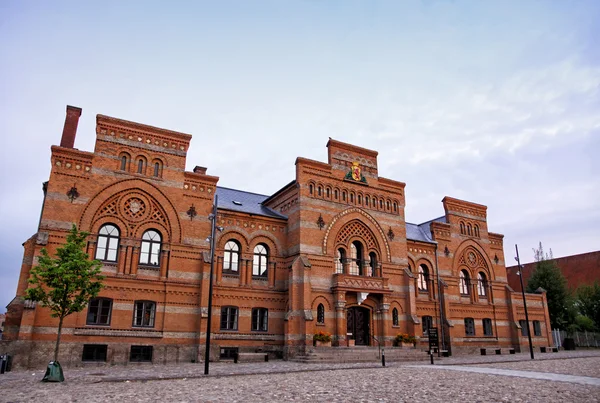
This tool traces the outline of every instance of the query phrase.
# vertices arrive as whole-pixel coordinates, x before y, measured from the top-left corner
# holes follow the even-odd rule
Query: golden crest
[[[366,178],[362,175],[362,171],[358,161],[354,161],[356,162],[352,162],[352,165],[349,172],[346,174],[345,179],[351,179],[359,182],[366,183]]]

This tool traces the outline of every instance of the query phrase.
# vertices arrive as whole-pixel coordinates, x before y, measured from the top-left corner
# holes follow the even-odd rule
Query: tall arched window
[[[354,203],[354,193],[350,193],[350,203]]]
[[[253,276],[267,277],[268,259],[268,250],[265,244],[259,244],[254,248],[253,267]]]
[[[162,163],[159,161],[154,161],[153,168],[153,176],[156,177],[161,177],[162,175]]]
[[[465,270],[461,270],[460,275],[459,283],[460,293],[463,295],[469,295],[470,293],[470,280],[468,272]]]
[[[146,161],[144,157],[138,157],[137,162],[137,171],[135,171],[139,174],[145,174],[146,166]]]
[[[428,290],[429,278],[429,270],[426,265],[421,265],[419,266],[418,279],[418,290],[422,292],[426,292]]]
[[[344,249],[341,248],[337,250],[335,263],[336,267],[336,273],[343,273],[344,271],[344,266],[345,256],[346,254]]]
[[[161,236],[159,232],[155,230],[151,229],[144,232],[142,239],[140,258],[139,263],[145,265],[159,266],[159,260],[161,244]]]
[[[338,191],[336,188],[334,191],[334,199],[337,200],[338,198]]]
[[[467,235],[471,236],[472,234],[472,227],[470,223],[468,223],[467,226]]]
[[[460,232],[461,234],[465,234],[465,224],[462,222],[460,222]]]
[[[374,251],[369,253],[370,260],[369,265],[370,265],[369,269],[369,273],[366,274],[369,276],[376,276],[378,275],[377,270],[377,266],[378,262],[377,261],[377,256]]]
[[[128,169],[129,164],[130,160],[130,155],[126,153],[122,153],[120,157],[120,170],[125,171],[129,170]]]
[[[240,249],[239,245],[236,241],[230,240],[225,245],[223,267],[223,272],[229,272],[238,273],[238,266]]]
[[[478,225],[474,225],[474,236],[478,237],[480,236],[479,231],[479,227]]]
[[[325,322],[325,309],[323,304],[319,304],[317,308],[317,323],[320,324],[324,324]]]
[[[350,246],[350,274],[355,275],[363,275],[363,247],[361,243],[355,240]]]
[[[312,195],[313,195],[313,184],[309,184],[309,194]]]
[[[105,224],[100,229],[98,235],[97,247],[95,257],[98,260],[110,262],[117,262],[120,230],[114,224]]]
[[[481,272],[479,272],[477,276],[477,281],[478,281],[477,285],[478,291],[478,295],[482,297],[486,297],[487,295],[487,279],[485,273]]]
[[[369,202],[370,200],[369,196],[365,196],[365,206],[369,207],[367,206],[369,206]]]
[[[394,308],[392,312],[392,318],[393,326],[399,326],[399,318],[398,309],[396,308]]]

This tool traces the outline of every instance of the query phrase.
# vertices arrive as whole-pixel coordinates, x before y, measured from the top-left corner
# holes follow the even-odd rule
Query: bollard
[[[386,350],[382,349],[382,357],[381,355],[382,361],[382,365],[383,367],[387,366],[385,364],[385,351]]]
[[[238,354],[236,353],[234,353],[234,363],[237,364],[238,362]]]
[[[265,356],[264,361],[267,362],[269,361],[269,357],[268,354],[265,354]]]
[[[5,355],[1,355],[3,356],[0,356],[0,374],[4,374],[5,372],[7,360],[5,359]]]
[[[430,357],[431,365],[434,365],[434,359],[433,352],[430,352]]]

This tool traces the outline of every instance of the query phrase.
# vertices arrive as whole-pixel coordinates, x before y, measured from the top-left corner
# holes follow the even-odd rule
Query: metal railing
[[[381,344],[379,340],[376,336],[372,335],[370,335],[370,339],[371,337],[376,343],[377,341],[378,349],[378,358],[382,357],[381,356]]]

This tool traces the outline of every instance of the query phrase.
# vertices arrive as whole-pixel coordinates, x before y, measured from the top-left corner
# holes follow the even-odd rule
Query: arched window
[[[393,211],[396,212],[397,212],[397,204],[395,201],[393,204]]]
[[[363,275],[363,247],[361,243],[355,240],[350,246],[350,274],[355,275]]]
[[[350,193],[350,203],[354,203],[354,193]]]
[[[161,177],[162,175],[162,163],[159,161],[155,161],[153,165],[153,176],[156,177]]]
[[[386,203],[386,208],[389,212],[390,208],[390,203],[389,199]]]
[[[461,270],[460,275],[459,283],[460,293],[463,295],[469,295],[470,293],[470,281],[468,272],[465,270]]]
[[[336,190],[338,189],[334,190],[334,199],[337,200],[338,198],[338,190]]]
[[[418,282],[418,290],[422,292],[426,292],[428,290],[429,278],[429,269],[423,264],[419,266],[418,279],[417,284]]]
[[[472,227],[470,223],[468,223],[467,226],[467,235],[471,236],[472,234]]]
[[[461,234],[465,234],[465,224],[462,222],[460,222],[460,232]]]
[[[238,273],[238,266],[240,250],[239,244],[235,241],[231,240],[225,244],[223,267],[223,272],[229,272]]]
[[[345,251],[345,250],[341,248],[337,250],[335,263],[336,265],[336,273],[343,273],[344,271]]]
[[[357,201],[359,205],[362,204],[362,195],[359,194],[357,197]]]
[[[318,186],[317,190],[318,196],[322,196],[322,187],[320,186]]]
[[[383,209],[383,201],[381,198],[379,201],[379,208],[382,209]]]
[[[480,236],[479,233],[479,229],[478,225],[475,225],[474,228],[474,236],[478,237]]]
[[[370,252],[369,255],[370,260],[369,265],[369,271],[366,276],[377,276],[377,257],[375,253],[376,252]]]
[[[345,203],[346,199],[346,191],[343,191],[342,194],[342,199]]]
[[[100,229],[98,235],[97,247],[95,257],[98,260],[110,262],[117,262],[120,230],[114,224],[105,224]]]
[[[161,244],[161,236],[159,232],[155,230],[151,229],[144,232],[142,239],[140,258],[139,263],[144,265],[159,266],[159,260]]]
[[[325,322],[325,309],[323,304],[319,304],[317,308],[317,323],[320,324],[324,324]]]
[[[329,198],[330,198],[330,194],[331,194],[330,188],[326,188],[326,197]]]
[[[396,308],[394,308],[392,312],[392,318],[393,326],[399,326],[399,320],[398,309]]]
[[[478,290],[478,295],[481,297],[487,297],[487,279],[485,273],[481,272],[479,272],[477,276],[477,280],[478,282],[477,286]]]
[[[369,207],[367,206],[369,206],[369,202],[370,200],[369,196],[366,196],[365,199],[365,206]]]
[[[130,160],[130,155],[126,153],[122,153],[120,157],[120,170],[125,171],[129,170],[128,169],[129,164]]]
[[[145,172],[146,166],[146,162],[144,158],[142,157],[138,157],[137,162],[137,173],[140,174],[144,174]]]
[[[311,184],[309,184],[309,194],[312,195],[313,195],[313,185]]]
[[[254,248],[253,267],[253,276],[267,277],[268,259],[268,250],[265,244],[259,244]]]

